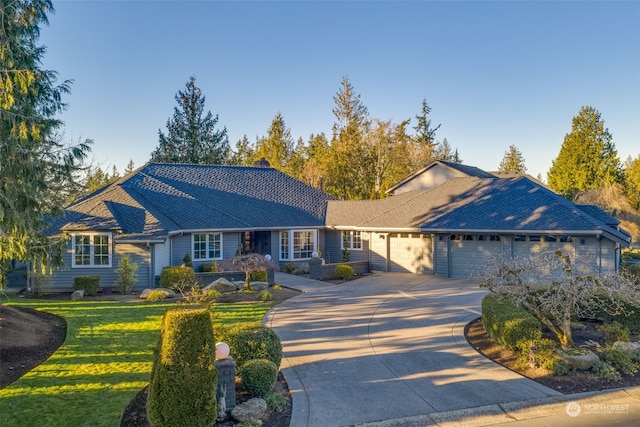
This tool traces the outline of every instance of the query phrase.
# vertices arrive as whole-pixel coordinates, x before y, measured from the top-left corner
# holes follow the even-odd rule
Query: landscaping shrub
[[[204,291],[197,285],[192,286],[189,294],[185,295],[184,300],[184,304],[209,305],[215,303],[218,298],[220,298],[221,294],[218,290],[214,289],[209,289]]]
[[[239,368],[246,362],[253,359],[267,359],[271,361],[279,368],[282,356],[282,346],[279,337],[270,329],[258,323],[245,323],[233,326],[224,332],[224,339],[230,347],[231,355]]]
[[[98,276],[78,276],[73,278],[73,290],[84,290],[85,296],[94,296],[98,293],[100,277]]]
[[[296,271],[297,267],[293,262],[287,262],[283,264],[280,269],[282,273],[292,274],[295,269]]]
[[[196,283],[196,278],[195,273],[192,267],[182,266],[175,267],[166,267],[162,270],[160,278],[160,286],[178,291],[183,295]]]
[[[336,276],[341,279],[349,279],[353,277],[354,275],[354,271],[352,267],[348,265],[344,264],[338,264],[336,267],[335,272]]]
[[[240,367],[239,372],[243,388],[252,395],[256,397],[263,397],[274,387],[277,377],[278,367],[271,361],[267,359],[254,359],[246,362]]]
[[[267,271],[261,270],[257,271],[255,271],[251,272],[251,280],[257,282],[267,282]]]
[[[219,271],[218,264],[216,260],[215,259],[212,263],[208,263],[202,264],[199,267],[199,272],[217,272]]]
[[[151,302],[155,302],[164,301],[166,298],[166,292],[162,290],[154,290],[148,293],[146,300]]]
[[[147,403],[147,413],[150,424],[155,427],[194,426],[210,427],[216,420],[217,414],[216,394],[218,373],[215,367],[215,342],[210,313],[205,309],[172,308],[166,311],[162,321],[160,339],[156,349],[149,387]]]
[[[499,344],[509,350],[516,350],[518,347],[518,342],[522,340],[529,342],[534,341],[539,341],[542,337],[542,328],[540,322],[532,315],[525,310],[515,305],[507,299],[501,299],[495,295],[489,294],[482,299],[482,320],[484,328],[488,335],[492,338]]]
[[[273,299],[273,297],[271,293],[267,290],[266,289],[262,291],[261,292],[259,295],[261,301],[269,301]]]
[[[597,326],[597,330],[603,333],[604,337],[604,342],[606,346],[611,346],[614,342],[619,341],[623,341],[627,342],[630,341],[630,333],[629,329],[623,326],[618,322],[611,323],[607,323]]]
[[[116,281],[116,287],[122,294],[126,295],[130,294],[131,290],[137,279],[137,274],[138,264],[132,261],[129,254],[125,254],[121,256],[118,267],[115,271],[117,273],[118,277]]]
[[[594,374],[608,382],[618,382],[622,380],[621,374],[617,371],[615,367],[604,361],[600,360],[592,366],[591,370]]]
[[[617,322],[623,327],[628,329],[632,335],[640,335],[640,307],[626,301],[623,305],[624,313],[616,315],[609,314],[603,309],[595,309],[595,319],[601,320],[604,323],[612,323]]]
[[[288,398],[282,394],[276,393],[268,393],[265,398],[268,407],[272,409],[276,412],[280,413],[284,411],[288,405]]]
[[[601,354],[601,359],[616,368],[620,372],[626,375],[635,375],[638,371],[638,365],[633,354],[632,353],[614,349],[604,349]]]
[[[520,353],[518,360],[520,366],[525,367],[531,365],[545,369],[550,371],[554,371],[556,362],[560,360],[556,352],[557,345],[556,341],[548,338],[542,338],[532,341],[524,340],[524,339],[517,342],[517,348]]]

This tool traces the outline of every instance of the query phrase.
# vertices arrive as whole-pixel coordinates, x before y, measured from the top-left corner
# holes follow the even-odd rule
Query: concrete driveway
[[[418,421],[423,414],[430,414],[429,420],[434,420],[434,414],[447,414],[456,411],[489,406],[501,402],[514,402],[560,395],[556,391],[540,385],[486,359],[469,346],[463,335],[464,326],[479,315],[480,302],[485,292],[470,282],[407,274],[376,274],[340,285],[334,285],[278,274],[275,282],[304,290],[303,294],[278,305],[267,314],[265,321],[281,338],[284,354],[281,368],[291,391],[293,404],[292,427],[317,427],[348,426],[389,420],[386,425],[428,425]],[[404,424],[390,421],[405,419]],[[408,423],[413,418],[418,424]]]

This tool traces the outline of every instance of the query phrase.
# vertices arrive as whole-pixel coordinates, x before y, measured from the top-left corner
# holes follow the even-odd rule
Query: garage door
[[[472,279],[481,276],[482,272],[486,270],[487,265],[502,257],[502,242],[500,237],[495,235],[456,235],[450,236],[449,247],[449,277],[460,279]]]
[[[513,258],[522,258],[527,257],[533,254],[544,253],[553,253],[558,250],[568,253],[573,259],[575,250],[573,241],[570,236],[534,235],[518,235],[513,237]]]
[[[398,272],[407,272],[424,274],[433,272],[433,245],[431,236],[426,234],[412,233],[396,233],[389,236],[389,271]]]

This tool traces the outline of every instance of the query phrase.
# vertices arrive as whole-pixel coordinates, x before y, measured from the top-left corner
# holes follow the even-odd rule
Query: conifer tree
[[[267,136],[259,139],[256,145],[255,155],[257,159],[264,158],[269,161],[271,167],[275,168],[283,172],[288,173],[289,166],[288,165],[293,149],[293,141],[290,129],[287,128],[282,114],[278,112],[272,121],[270,126],[267,132]]]
[[[223,164],[229,157],[229,145],[226,127],[221,130],[216,129],[219,118],[208,111],[204,115],[205,97],[200,89],[195,84],[195,77],[191,77],[187,83],[185,91],[180,91],[174,96],[178,105],[174,109],[174,116],[166,121],[167,135],[159,129],[159,145],[151,156],[151,161],[163,163],[219,164]]]
[[[565,135],[564,141],[558,155],[553,161],[547,176],[547,182],[550,188],[566,197],[571,199],[580,191],[604,187],[621,182],[622,175],[620,162],[615,146],[612,141],[612,136],[604,125],[600,112],[591,106],[584,106],[573,119],[571,132]]]
[[[75,145],[63,144],[59,133],[62,123],[56,116],[66,107],[61,98],[70,91],[70,80],[57,85],[57,72],[41,68],[46,47],[38,45],[40,26],[48,24],[47,14],[54,12],[50,0],[15,0],[0,2],[0,288],[4,285],[6,263],[13,259],[32,261],[42,271],[46,265],[55,265],[61,263],[60,252],[54,250],[55,244],[42,233],[48,223],[47,219],[61,213],[67,196],[64,192],[65,187],[77,184],[78,173],[90,149],[91,140],[86,140]]]
[[[526,169],[524,158],[522,154],[515,145],[511,145],[505,153],[503,158],[500,163],[499,167],[499,171],[508,172],[515,172],[523,174],[526,173],[527,167]]]

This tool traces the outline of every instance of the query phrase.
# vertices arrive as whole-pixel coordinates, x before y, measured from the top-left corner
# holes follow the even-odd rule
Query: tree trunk
[[[251,279],[251,274],[249,271],[245,271],[245,279],[246,289],[249,293],[250,292],[252,291],[250,279]]]

